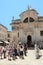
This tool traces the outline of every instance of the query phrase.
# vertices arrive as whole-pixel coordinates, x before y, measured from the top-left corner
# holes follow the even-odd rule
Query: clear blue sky
[[[43,16],[43,0],[0,0],[0,23],[7,27],[9,31],[10,29],[11,31],[11,26],[10,25],[12,17],[13,15],[15,19],[20,18],[19,15],[19,14],[27,9],[28,5],[31,5],[31,7],[37,10],[40,16]]]

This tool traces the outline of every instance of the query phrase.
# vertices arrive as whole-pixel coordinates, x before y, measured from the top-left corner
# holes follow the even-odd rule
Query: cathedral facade
[[[13,16],[12,19],[12,23],[10,24],[12,29],[11,31],[7,31],[9,30],[4,26],[1,24],[0,25],[0,44],[1,42],[2,41],[9,42],[9,44],[18,44],[19,42],[24,43],[29,43],[29,45],[34,45],[34,43],[38,43],[42,46],[40,47],[43,47],[43,16],[39,16],[36,10],[35,10],[31,8],[27,8],[29,9],[25,11],[20,14],[20,19],[16,19],[16,21]]]
[[[34,44],[34,42],[43,42],[43,16],[38,16],[38,15],[37,11],[31,8],[27,8],[29,9],[25,11],[20,14],[20,19],[18,19],[14,20],[14,16],[12,19],[12,23],[10,24],[12,28],[12,32],[14,33],[15,41],[16,39],[17,43],[21,41],[21,43],[25,43],[32,42],[31,44]]]

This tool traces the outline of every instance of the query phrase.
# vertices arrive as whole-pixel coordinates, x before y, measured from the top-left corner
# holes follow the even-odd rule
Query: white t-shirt
[[[20,51],[23,51],[23,48],[20,48]]]

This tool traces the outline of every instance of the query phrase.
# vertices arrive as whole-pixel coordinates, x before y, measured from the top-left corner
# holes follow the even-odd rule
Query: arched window
[[[28,21],[28,17],[24,19],[26,20],[22,21],[25,23],[29,22]]]
[[[19,31],[18,33],[18,38],[19,36]]]
[[[29,19],[30,22],[34,22],[34,20],[31,16]]]
[[[8,37],[10,37],[10,34],[8,34]]]
[[[43,29],[41,32],[40,30],[40,35],[43,36]]]

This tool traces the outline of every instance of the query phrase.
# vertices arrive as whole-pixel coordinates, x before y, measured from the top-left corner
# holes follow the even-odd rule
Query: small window
[[[34,22],[34,20],[31,16],[29,19],[30,22]]]
[[[8,37],[10,37],[10,34],[8,34]]]
[[[43,36],[43,31],[40,31],[40,35]]]
[[[18,38],[19,36],[19,31],[18,33]]]
[[[28,21],[28,17],[24,19],[26,20],[22,21],[25,23],[29,22]]]

